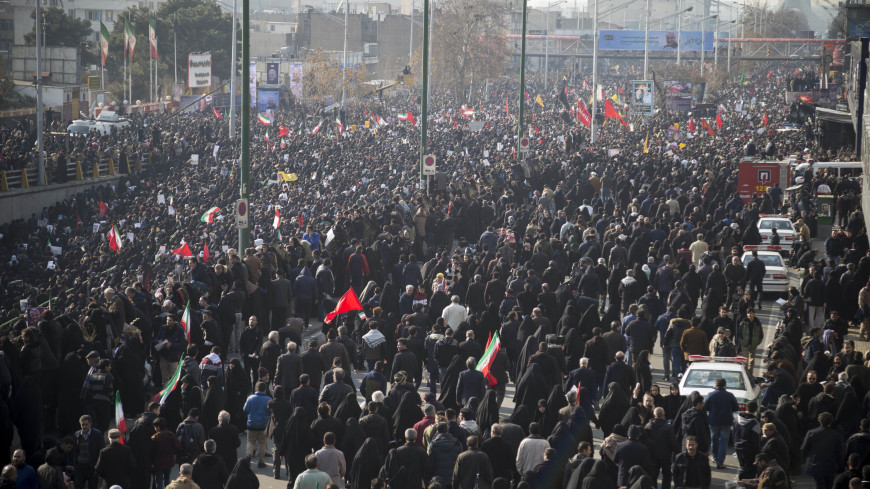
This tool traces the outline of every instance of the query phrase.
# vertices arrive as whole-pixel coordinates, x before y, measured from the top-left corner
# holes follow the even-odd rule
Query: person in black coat
[[[382,456],[386,453],[389,446],[390,436],[389,426],[386,420],[378,412],[380,408],[379,403],[373,401],[368,403],[368,414],[360,418],[359,422],[359,426],[365,436],[373,438]]]
[[[229,475],[225,465],[221,457],[216,454],[217,443],[213,440],[207,440],[204,444],[204,453],[200,454],[193,462],[193,467],[192,480],[202,489],[222,489],[226,483]]]
[[[222,459],[225,467],[234,466],[233,473],[236,473],[237,463],[237,450],[240,444],[239,432],[235,425],[230,422],[230,414],[223,410],[218,416],[219,422],[218,426],[211,428],[208,432],[208,437],[216,442],[216,449],[215,454]]]
[[[629,471],[634,465],[639,465],[646,470],[652,465],[649,447],[639,440],[643,432],[643,428],[639,425],[632,425],[628,430],[628,440],[620,443],[617,445],[613,460],[619,467],[617,483],[618,487],[628,486],[629,478]]]
[[[317,349],[317,342],[312,340],[308,342],[308,349],[301,355],[302,371],[309,376],[311,388],[319,392],[322,378],[324,370],[328,368],[329,365],[322,355]]]
[[[615,355],[615,362],[608,367],[606,372],[604,384],[609,386],[610,383],[615,383],[621,387],[626,396],[630,396],[633,388],[636,382],[635,374],[633,369],[625,363],[625,353],[619,350]]]
[[[103,480],[106,489],[114,485],[118,485],[122,487],[130,487],[130,483],[131,477],[135,472],[137,464],[133,456],[133,452],[131,448],[120,443],[121,439],[121,432],[116,429],[112,429],[108,431],[109,444],[100,451],[95,468],[96,472]]]
[[[710,453],[710,442],[711,434],[706,412],[704,409],[704,400],[700,395],[691,400],[692,406],[682,413],[681,424],[681,432],[684,441],[689,436],[694,436],[697,444],[697,448],[701,453],[706,454]]]
[[[224,489],[259,489],[259,480],[250,467],[250,459],[244,458],[239,460],[234,466],[233,470],[227,481]]]
[[[656,407],[653,412],[655,417],[647,423],[645,427],[646,435],[646,442],[650,448],[651,458],[651,464],[649,472],[650,477],[654,480],[658,480],[659,472],[662,476],[662,488],[670,488],[672,478],[671,465],[672,455],[679,450],[679,445],[669,424],[665,416],[665,410],[661,407]]]
[[[390,451],[384,463],[382,474],[386,476],[394,487],[421,487],[430,480],[432,473],[431,463],[425,449],[416,443],[418,434],[413,428],[409,428],[404,431],[403,437],[407,441],[398,448]],[[404,475],[402,484],[397,479],[397,475],[401,470]]]
[[[420,361],[415,354],[408,349],[408,341],[404,338],[397,339],[397,346],[398,350],[393,359],[390,378],[395,378],[396,374],[401,371],[405,372],[409,378],[408,380],[412,380],[419,385],[420,378]]]
[[[709,455],[699,452],[697,441],[694,436],[686,436],[685,445],[685,450],[677,455],[674,460],[673,465],[674,489],[683,489],[689,487],[705,489],[709,489],[711,485],[711,470],[709,462]]]
[[[460,373],[456,389],[457,402],[461,405],[465,405],[473,396],[479,399],[483,399],[486,389],[486,380],[482,372],[476,370],[477,358],[473,357],[468,357],[465,362],[467,370]]]
[[[309,425],[316,418],[317,414],[316,408],[318,403],[318,398],[317,391],[311,387],[311,380],[307,373],[300,376],[301,385],[292,391],[290,395],[290,401],[292,408],[302,407],[305,411]]]
[[[132,427],[129,431],[127,442],[127,446],[132,450],[134,459],[136,461],[135,470],[130,474],[131,478],[131,489],[148,489],[150,485],[151,452],[152,448],[151,436],[154,434],[153,421],[158,418],[159,403],[153,402],[148,405],[148,410],[133,423]]]
[[[841,468],[843,459],[843,436],[836,430],[831,428],[833,416],[826,412],[818,415],[819,427],[808,431],[801,446],[801,451],[806,460],[805,472],[813,477],[818,488],[832,488],[834,478]]]
[[[487,454],[491,462],[494,478],[502,477],[510,480],[520,477],[515,465],[516,455],[516,451],[502,436],[502,425],[495,423],[490,426],[490,437],[485,440],[481,445],[481,451]]]
[[[284,386],[286,392],[290,392],[299,386],[299,376],[303,373],[302,360],[300,356],[297,352],[298,348],[296,342],[287,343],[286,352],[278,357],[274,381],[275,385],[279,385]]]

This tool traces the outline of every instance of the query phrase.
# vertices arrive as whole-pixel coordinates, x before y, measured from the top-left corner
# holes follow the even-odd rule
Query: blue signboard
[[[677,51],[678,43],[682,43],[681,52],[701,51],[701,31],[682,31],[681,36],[679,31],[649,31],[649,51]],[[599,50],[628,50],[643,51],[645,47],[644,30],[600,30],[599,35]],[[704,51],[713,51],[714,41],[714,31],[704,31]],[[720,39],[724,35],[720,33]]]

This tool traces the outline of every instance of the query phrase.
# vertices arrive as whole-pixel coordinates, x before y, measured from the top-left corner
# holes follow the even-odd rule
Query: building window
[[[275,30],[275,25],[273,24],[274,25],[270,25],[270,31],[274,32]]]
[[[75,19],[76,17],[75,13],[75,9],[68,9],[68,16],[71,18]]]
[[[14,29],[14,24],[12,19],[0,19],[0,31],[13,31]]]
[[[102,11],[98,10],[88,10],[87,13],[87,19],[90,21],[100,21],[102,16]]]
[[[114,14],[112,10],[106,10],[105,13],[105,19],[110,22],[114,22]]]

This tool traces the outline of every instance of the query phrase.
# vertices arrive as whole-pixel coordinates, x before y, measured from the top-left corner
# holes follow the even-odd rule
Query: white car
[[[745,251],[741,259],[745,267],[752,258],[752,250],[758,251],[758,258],[765,264],[765,274],[762,283],[765,293],[773,292],[780,293],[787,293],[789,288],[789,281],[787,269],[784,261],[780,252],[781,246],[767,245],[755,246],[751,245],[744,246]]]
[[[744,357],[689,356],[691,363],[683,374],[679,384],[680,395],[687,396],[696,391],[705,398],[715,387],[715,383],[718,378],[724,378],[726,382],[726,389],[736,397],[740,411],[745,411],[747,402],[760,400],[762,392],[755,379],[746,372],[745,365],[748,360]]]
[[[780,244],[785,249],[789,249],[796,238],[796,232],[793,224],[788,216],[784,216],[771,214],[761,214],[757,223],[757,227],[762,239],[762,244],[768,245],[771,244],[772,229],[776,229],[781,239]]]

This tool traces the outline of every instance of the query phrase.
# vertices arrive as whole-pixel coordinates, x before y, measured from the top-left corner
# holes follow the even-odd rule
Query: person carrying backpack
[[[731,338],[731,334],[730,330],[724,327],[719,327],[717,331],[716,340],[715,338],[711,350],[714,356],[721,357],[733,357],[737,356],[737,349]]]
[[[177,452],[175,457],[177,464],[190,463],[198,457],[202,452],[203,447],[206,440],[204,428],[199,422],[200,410],[197,408],[193,408],[188,412],[188,416],[183,422],[179,424],[176,430],[176,435],[181,443],[181,449]]]

